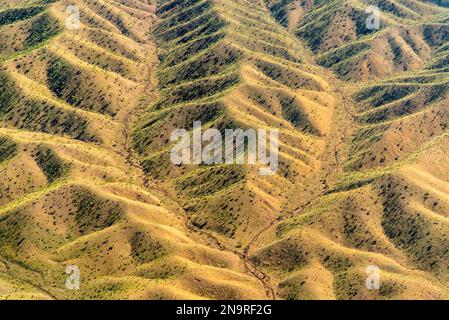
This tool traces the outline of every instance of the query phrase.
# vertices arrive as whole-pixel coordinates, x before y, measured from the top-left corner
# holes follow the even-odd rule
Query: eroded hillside
[[[366,15],[360,16],[373,1],[327,1],[277,2],[267,1],[275,17],[308,44],[316,62],[333,71],[337,77],[345,81],[339,90],[344,97],[342,108],[334,114],[333,126],[341,126],[347,120],[349,124],[344,130],[343,141],[334,133],[329,141],[338,169],[327,177],[324,194],[271,229],[274,241],[267,237],[252,258],[279,278],[280,295],[286,298],[374,299],[415,298],[448,299],[448,211],[446,206],[448,181],[446,164],[444,160],[448,118],[446,114],[449,87],[447,73],[448,9],[422,1],[382,1],[378,3],[381,13],[381,30],[362,30]],[[371,264],[381,269],[382,284],[379,291],[365,288],[366,268]],[[320,26],[312,21],[328,21]],[[312,31],[308,26],[320,29]],[[344,36],[335,33],[344,31]]]
[[[123,298],[156,299],[202,298],[223,299],[328,299],[449,298],[449,256],[447,133],[449,11],[443,2],[404,0],[399,1],[179,0],[151,2],[144,0],[0,2],[0,171],[0,297],[5,298]],[[261,176],[256,165],[174,165],[170,160],[170,136],[174,129],[192,130],[193,121],[201,121],[204,128],[279,129],[279,167],[275,175]],[[377,2],[382,13],[380,30],[365,29],[366,7]],[[381,271],[381,290],[368,290],[365,285],[366,267],[375,264]],[[66,266],[77,265],[81,272],[80,290],[66,289]],[[80,12],[80,28],[66,28],[67,6],[76,5]]]

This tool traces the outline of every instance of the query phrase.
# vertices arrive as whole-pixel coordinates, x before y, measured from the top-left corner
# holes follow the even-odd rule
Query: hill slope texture
[[[448,1],[388,0],[115,0],[33,1],[0,0],[0,299],[449,299],[449,12]],[[171,159],[173,130],[182,129],[194,136],[194,121],[200,121],[203,129],[278,130],[278,167],[273,175],[261,175],[259,164],[175,164]],[[367,20],[375,5],[379,13],[379,28],[369,28]],[[79,289],[67,285],[74,266],[79,272]],[[374,269],[380,286],[370,286]]]

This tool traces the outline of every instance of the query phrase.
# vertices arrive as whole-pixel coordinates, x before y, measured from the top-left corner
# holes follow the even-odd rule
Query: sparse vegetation
[[[80,29],[70,31],[64,27],[64,3],[56,0],[0,4],[0,299],[272,299],[449,299],[448,280],[449,144],[449,7],[446,0],[361,1],[335,0],[296,1],[290,0],[214,0],[110,1],[74,0],[81,13]],[[272,176],[259,176],[259,165],[174,165],[170,160],[171,132],[182,128],[192,134],[193,121],[201,121],[203,129],[279,129],[279,170]],[[64,290],[66,265],[77,265],[81,271],[81,290]],[[376,265],[381,271],[381,289],[369,291],[365,285],[367,265]],[[366,28],[366,6],[376,4],[382,12],[380,30]],[[155,14],[149,5],[158,4]]]

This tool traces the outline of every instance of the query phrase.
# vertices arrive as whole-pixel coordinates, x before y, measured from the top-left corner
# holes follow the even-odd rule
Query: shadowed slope
[[[405,68],[391,69],[382,64],[382,75],[396,73],[391,79],[366,84],[340,85],[343,104],[337,108],[328,142],[328,152],[335,153],[333,157],[323,157],[322,181],[325,185],[322,194],[311,198],[310,203],[285,214],[261,235],[252,247],[252,259],[279,284],[278,295],[291,299],[423,299],[448,299],[448,271],[447,258],[448,251],[446,167],[447,117],[445,111],[447,103],[447,24],[444,20],[444,9],[428,6],[422,2],[401,1],[402,14],[390,9],[387,22],[393,25],[375,35],[359,35],[356,31],[353,38],[348,38],[333,51],[326,48],[326,41],[311,47],[318,54],[317,62],[333,68],[337,76],[347,80],[365,80],[363,69],[353,68],[354,57],[362,57],[351,49],[366,40],[370,45],[375,44],[384,36],[400,30],[401,37],[414,37],[415,44],[419,42],[430,44],[427,55],[419,54],[419,63],[411,65],[399,47],[394,55],[388,56],[388,51],[382,51],[388,63],[405,63]],[[304,11],[296,22],[300,29],[313,16],[334,12],[347,12],[348,8],[340,2],[302,1]],[[368,290],[364,284],[368,275],[365,268],[373,265],[380,269],[380,290]],[[427,16],[432,25],[411,25],[414,11]],[[352,1],[351,16],[355,25],[364,23],[365,17],[353,15],[357,7]],[[299,32],[311,46],[315,34],[307,34]],[[366,50],[368,58],[377,55],[370,48],[361,46],[361,50]],[[334,63],[355,73],[341,73]],[[343,60],[333,59],[338,52],[346,54]],[[377,74],[371,68],[366,74],[375,79]],[[396,20],[399,15],[402,26],[394,26]],[[326,40],[325,32],[315,39]],[[280,9],[287,2],[277,2]],[[276,15],[276,4],[271,11]],[[404,73],[399,71],[417,69]]]
[[[144,0],[103,1],[80,0],[73,2],[33,2],[25,6],[15,1],[0,2],[0,297],[48,299],[76,298],[197,299],[386,299],[407,298],[449,299],[448,241],[447,116],[448,12],[442,1],[345,1],[171,0],[157,2],[157,11]],[[170,161],[170,133],[175,129],[192,130],[193,121],[201,121],[204,128],[252,128],[279,129],[280,154],[278,171],[272,176],[260,176],[257,165],[173,165]],[[365,30],[366,6],[377,3],[384,12],[380,30]],[[65,290],[65,267],[76,264],[81,270],[81,290]],[[81,15],[80,29],[65,29],[66,7],[70,4],[78,5]],[[381,290],[366,289],[366,268],[372,264],[380,269]],[[313,50],[309,53],[299,39]]]
[[[0,181],[0,294],[1,298],[61,299],[66,298],[121,298],[155,299],[184,298],[257,299],[266,297],[262,283],[248,271],[240,256],[228,251],[224,252],[207,238],[189,229],[181,208],[154,185],[150,185],[128,144],[130,124],[144,105],[155,98],[154,77],[156,62],[155,47],[150,37],[154,14],[151,6],[142,1],[79,1],[68,3],[62,1],[46,5],[12,6],[0,12],[0,54],[2,58],[0,100],[0,170],[2,174]],[[69,30],[64,28],[65,10],[68,4],[76,4],[80,9],[81,24],[79,29]],[[82,273],[80,291],[67,291],[65,270],[68,265],[77,265]]]
[[[399,1],[388,0],[382,1],[344,1],[340,0],[328,1],[276,1],[266,0],[276,18],[298,36],[302,38],[317,55],[316,60],[319,64],[332,69],[340,79],[358,81],[377,79],[399,72],[417,69],[424,66],[431,58],[448,40],[449,30],[447,24],[443,23],[448,13],[447,9],[433,4],[428,1],[417,1],[413,0]],[[380,11],[380,29],[376,30],[371,21],[372,10],[366,10],[375,5]]]
[[[319,167],[318,157],[323,150],[323,138],[328,132],[334,99],[326,80],[321,77],[318,70],[301,63],[301,48],[298,42],[271,19],[268,11],[257,2],[237,1],[169,1],[160,6],[157,13],[159,18],[157,36],[162,48],[159,74],[160,98],[149,110],[134,131],[134,145],[140,154],[147,157],[143,164],[147,171],[156,178],[163,180],[171,179],[170,183],[181,198],[185,198],[184,205],[195,225],[218,232],[231,238],[236,242],[245,243],[264,225],[275,218],[291,192]],[[175,166],[170,163],[169,153],[172,145],[169,140],[171,132],[176,128],[191,130],[193,121],[201,121],[204,128],[217,128],[223,132],[225,128],[280,128],[280,160],[277,175],[261,177],[256,166],[201,166],[187,165]]]

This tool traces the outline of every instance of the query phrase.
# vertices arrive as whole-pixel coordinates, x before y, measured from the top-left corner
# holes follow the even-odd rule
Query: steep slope
[[[339,78],[345,80],[362,81],[382,78],[397,72],[417,69],[424,66],[438,49],[448,41],[449,30],[447,24],[442,23],[447,16],[448,10],[442,7],[434,5],[429,1],[405,0],[401,1],[389,0],[380,1],[358,0],[308,1],[276,1],[266,0],[274,15],[284,25],[288,25],[290,30],[307,43],[316,55],[316,61],[320,64],[333,70]],[[380,14],[380,23],[378,30],[372,22],[372,6],[376,6]]]
[[[449,195],[447,133],[449,11],[446,1],[388,0],[383,1],[357,0],[215,0],[119,0],[31,1],[24,4],[13,0],[0,3],[0,298],[62,299],[66,298],[139,299],[449,299],[448,230]],[[260,176],[260,165],[174,165],[170,160],[172,130],[187,129],[192,135],[193,121],[201,121],[203,128],[279,129],[279,167],[274,175]],[[367,6],[377,4],[382,11],[381,30],[366,29]],[[68,290],[65,286],[68,265],[77,265],[81,272],[81,290]],[[80,9],[80,29],[69,29],[65,26],[69,4]],[[379,290],[366,289],[368,266],[380,269],[381,285]]]
[[[258,242],[253,246],[252,259],[272,275],[273,281],[279,283],[278,296],[293,299],[448,299],[448,233],[446,200],[448,195],[446,171],[447,117],[445,110],[447,103],[447,23],[440,14],[448,11],[415,0],[414,9],[427,8],[430,21],[440,21],[425,32],[427,44],[430,35],[434,45],[426,57],[413,67],[401,69],[382,68],[384,74],[396,74],[385,81],[362,83],[366,79],[376,79],[377,76],[364,77],[361,68],[343,76],[332,62],[332,54],[321,44],[315,47],[316,32],[308,34],[297,31],[308,21],[307,14],[345,11],[348,7],[342,2],[333,2],[332,6],[316,1],[301,3],[306,9],[291,30],[305,39],[317,56],[317,62],[333,69],[337,76],[353,84],[339,83],[344,104],[337,106],[326,154],[333,153],[333,157],[323,157],[323,181],[326,185],[321,195],[311,199],[311,203],[285,215],[262,234]],[[365,284],[368,275],[366,271],[370,265],[379,268],[381,283],[379,290],[368,290]],[[286,2],[270,3],[273,14],[288,27],[275,8],[288,8]],[[363,37],[355,36],[343,44],[336,44],[343,49],[358,45]],[[352,62],[357,55],[351,53],[339,64],[343,68],[352,68]],[[354,25],[363,24],[366,16],[356,17],[351,14]],[[386,60],[404,63],[408,60],[399,55]],[[326,39],[323,35],[332,30],[326,23],[319,39]],[[375,57],[377,53],[370,48],[366,52],[368,59]],[[369,38],[370,45],[376,42],[383,31],[379,31],[379,35]],[[387,32],[410,28],[392,26]],[[415,23],[413,35],[421,37]],[[408,1],[401,1],[401,6],[413,4]],[[332,164],[337,164],[335,170],[329,173]],[[400,73],[408,68],[417,70]],[[427,11],[417,11],[424,15]]]
[[[24,298],[47,299],[78,298],[128,298],[151,299],[186,298],[266,298],[266,293],[261,281],[250,272],[241,257],[229,251],[223,251],[207,237],[189,228],[182,209],[145,176],[129,144],[130,127],[136,115],[155,98],[155,68],[157,61],[151,35],[155,8],[142,1],[88,1],[32,3],[24,7],[12,2],[0,12],[1,29],[0,146],[0,249],[1,254],[0,297],[9,299]],[[65,270],[68,265],[76,265],[81,271],[81,290],[68,290],[65,285],[67,276]],[[66,7],[75,4],[80,8],[80,29],[65,29]]]

